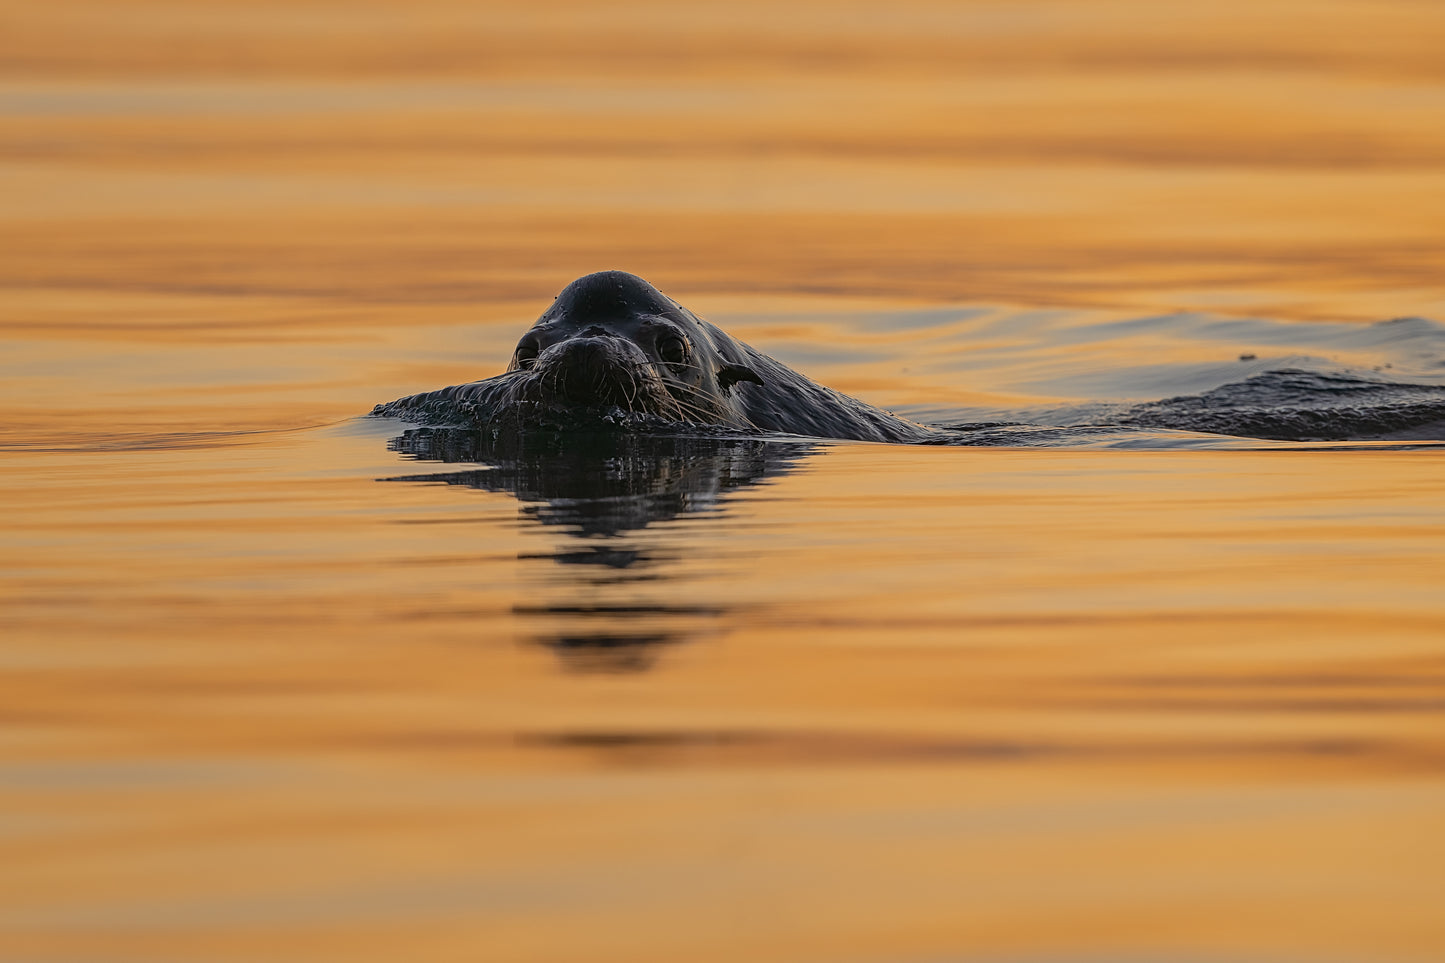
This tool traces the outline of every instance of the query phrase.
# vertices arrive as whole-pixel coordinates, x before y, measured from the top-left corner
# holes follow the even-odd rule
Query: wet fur
[[[599,272],[573,281],[521,339],[506,372],[485,380],[410,396],[376,407],[372,413],[422,423],[522,430],[534,425],[555,428],[600,422],[617,427],[692,426],[870,441],[923,442],[934,440],[936,432],[818,384],[701,319],[641,279],[623,272]]]

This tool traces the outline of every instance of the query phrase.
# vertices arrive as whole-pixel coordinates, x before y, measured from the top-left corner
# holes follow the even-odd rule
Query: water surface
[[[918,961],[1426,961],[1444,951],[1445,473],[1436,408],[1445,389],[1441,17],[1431,4],[1270,2],[1184,10],[1134,2],[700,7],[536,4],[512,12],[437,1],[419,5],[61,3],[9,10],[0,76],[1,231],[0,534],[0,957],[30,960],[356,959]],[[469,435],[361,417],[375,402],[500,371],[517,337],[567,281],[602,267],[634,270],[707,318],[822,382],[929,423],[973,425],[967,446],[886,446],[794,438],[622,437],[490,446]]]

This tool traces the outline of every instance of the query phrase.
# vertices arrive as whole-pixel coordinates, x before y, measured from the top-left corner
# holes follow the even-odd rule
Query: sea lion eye
[[[658,355],[662,361],[672,364],[682,364],[686,359],[686,347],[681,338],[675,335],[665,335],[657,341],[656,348]]]
[[[530,368],[535,362],[538,355],[537,346],[529,342],[524,342],[518,345],[515,355],[515,362],[517,367],[523,369]]]

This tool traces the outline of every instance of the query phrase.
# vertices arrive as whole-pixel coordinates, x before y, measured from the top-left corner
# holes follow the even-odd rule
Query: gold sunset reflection
[[[574,276],[622,267],[820,382],[915,416],[959,420],[1195,395],[1272,369],[1341,366],[1426,389],[1442,383],[1445,304],[1445,8],[1414,0],[1162,4],[1128,0],[768,4],[68,1],[4,5],[0,73],[0,498],[0,855],[0,957],[29,960],[1224,961],[1428,961],[1445,953],[1445,566],[1445,481],[1436,423],[1391,440],[1303,444],[1183,432],[996,436],[993,447],[903,447],[806,439],[628,438],[518,448],[361,416],[379,401],[499,372],[523,330]]]

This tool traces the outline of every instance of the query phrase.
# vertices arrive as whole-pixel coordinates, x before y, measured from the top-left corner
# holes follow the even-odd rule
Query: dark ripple
[[[1445,440],[1445,387],[1397,382],[1353,372],[1322,372],[1291,368],[1271,371],[1197,395],[1171,398],[1130,408],[1117,420],[1122,424],[1291,441],[1410,440]]]

